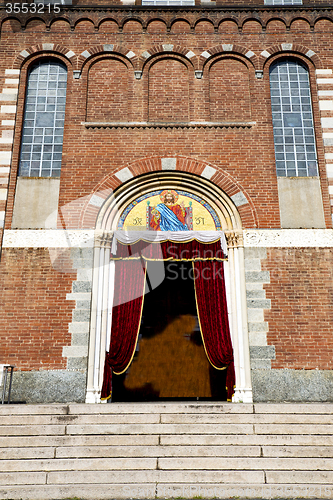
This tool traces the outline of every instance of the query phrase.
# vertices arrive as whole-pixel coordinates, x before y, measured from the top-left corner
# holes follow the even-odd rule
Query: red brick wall
[[[250,96],[248,68],[243,62],[231,58],[227,58],[215,62],[210,68],[209,74],[210,88],[210,117],[212,121],[217,121],[248,120],[251,118],[250,105],[251,101]]]
[[[165,58],[155,63],[149,70],[149,121],[170,121],[178,122],[187,121],[189,117],[189,93],[188,70],[185,64],[177,60],[169,58]]]
[[[100,60],[93,64],[89,70],[88,83],[87,110],[87,121],[126,121],[128,117],[128,71],[126,65],[122,62],[118,60],[109,58]]]
[[[72,281],[76,278],[76,273],[60,273],[52,267],[48,250],[42,249],[3,249],[2,253],[0,270],[1,296],[0,363],[8,363],[15,364],[18,370],[62,369],[66,368],[66,358],[62,358],[62,346],[71,344],[71,335],[68,331],[68,325],[72,319],[71,312],[75,305],[73,301],[66,300],[66,293],[70,293]],[[62,251],[62,265],[67,268],[71,265],[68,253]]]
[[[264,285],[266,292],[266,298],[271,299],[271,309],[265,311],[265,319],[269,324],[269,331],[267,335],[268,344],[276,347],[276,360],[272,362],[272,368],[309,369],[333,369],[333,266],[333,249],[318,248],[267,249],[267,261],[262,261],[262,269],[270,271],[270,284]]]

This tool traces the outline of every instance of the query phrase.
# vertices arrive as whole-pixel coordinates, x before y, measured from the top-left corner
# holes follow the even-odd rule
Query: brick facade
[[[59,198],[58,229],[94,229],[101,205],[113,190],[119,189],[127,180],[163,170],[163,159],[173,158],[175,171],[189,173],[209,180],[229,197],[244,200],[236,204],[243,229],[279,230],[281,226],[278,180],[276,175],[269,75],[269,65],[283,57],[296,58],[306,66],[309,72],[325,229],[332,230],[333,178],[333,8],[320,0],[309,1],[302,7],[266,7],[258,0],[218,1],[182,8],[146,8],[139,2],[125,7],[121,0],[109,2],[95,0],[94,7],[84,8],[92,1],[74,1],[59,14],[42,14],[33,19],[23,15],[9,16],[1,9],[0,80],[0,217],[8,234],[13,229],[12,220],[17,182],[27,77],[30,66],[41,58],[54,58],[66,65],[68,72],[65,124]],[[60,259],[66,259],[66,273],[53,267],[48,249],[11,247],[2,249],[2,332],[0,363],[14,362],[19,370],[85,370],[78,358],[86,356],[91,294],[92,254],[81,259],[67,251],[60,252]],[[270,248],[248,252],[247,286],[250,345],[256,359],[261,359],[262,348],[270,348],[271,369],[332,370],[332,248],[303,248],[301,242],[298,248]],[[257,368],[269,368],[267,361],[257,363]],[[83,291],[78,288],[80,282],[89,283]]]

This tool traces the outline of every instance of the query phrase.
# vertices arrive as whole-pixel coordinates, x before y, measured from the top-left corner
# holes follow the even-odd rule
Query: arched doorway
[[[105,356],[105,348],[111,327],[114,277],[114,269],[110,261],[112,238],[114,231],[125,228],[130,230],[137,229],[138,221],[144,217],[137,215],[140,203],[145,205],[144,230],[150,225],[151,207],[145,200],[151,200],[153,196],[158,197],[165,190],[174,191],[192,201],[193,214],[197,203],[205,212],[206,220],[210,219],[210,224],[217,224],[226,234],[228,245],[228,261],[225,265],[225,270],[229,319],[234,354],[236,378],[236,387],[233,401],[252,402],[247,323],[245,281],[241,221],[236,207],[230,198],[214,184],[201,177],[183,172],[164,171],[141,175],[121,185],[104,203],[97,218],[94,257],[93,292],[92,303],[90,339],[88,362],[87,402],[99,402],[102,382]],[[192,218],[192,226],[187,228],[193,230],[203,222]],[[127,216],[131,212],[135,216],[130,219],[136,223],[130,224]],[[187,213],[187,224],[190,221]]]

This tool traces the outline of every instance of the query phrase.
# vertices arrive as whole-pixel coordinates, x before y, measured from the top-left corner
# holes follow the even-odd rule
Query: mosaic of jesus
[[[164,189],[147,193],[139,197],[128,206],[121,215],[119,220],[117,229],[130,230],[171,231],[187,231],[191,230],[204,231],[212,231],[221,230],[221,223],[214,209],[204,200],[198,196],[181,190],[169,189]]]

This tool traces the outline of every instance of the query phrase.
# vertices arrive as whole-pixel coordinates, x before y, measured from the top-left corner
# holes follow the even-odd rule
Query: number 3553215
[[[22,13],[25,14],[32,13],[30,14],[39,13],[59,13],[61,4],[57,3],[52,3],[54,4],[49,3],[43,4],[45,3],[6,3],[5,5],[6,9],[6,13],[14,13],[18,14]]]

